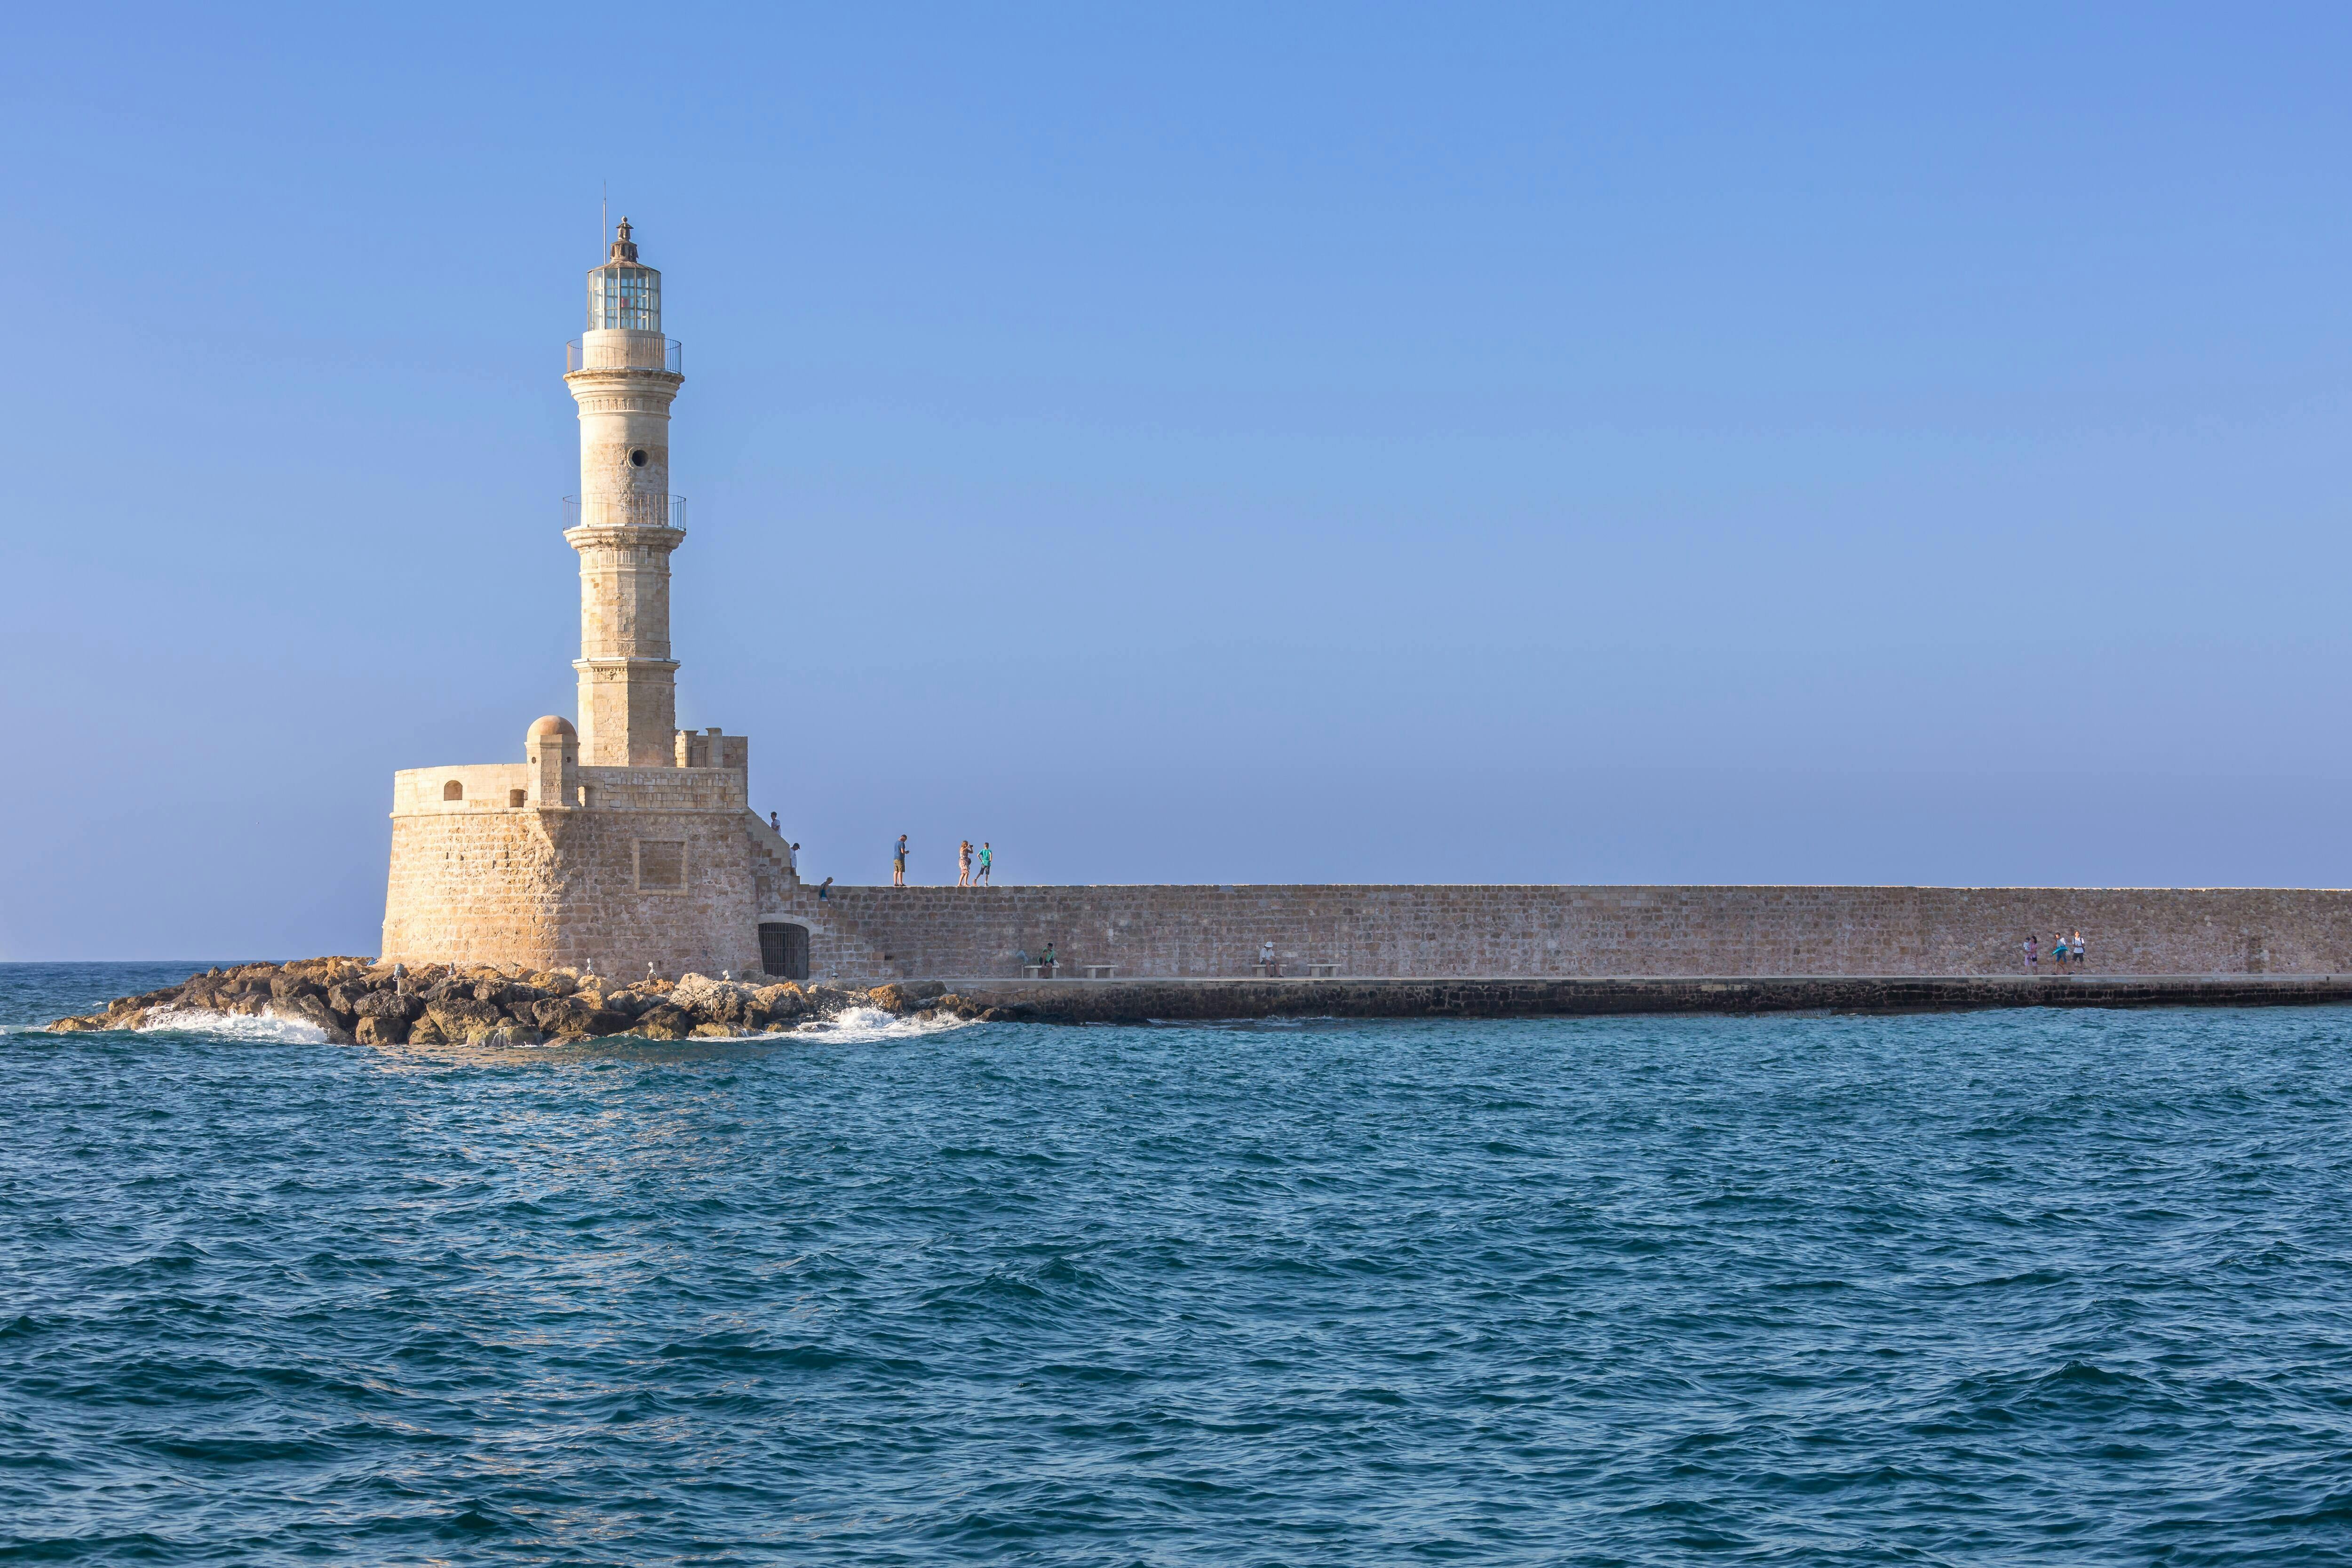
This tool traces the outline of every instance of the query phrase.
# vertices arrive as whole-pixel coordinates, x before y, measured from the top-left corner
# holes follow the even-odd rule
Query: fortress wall
[[[1846,887],[1212,885],[958,888],[835,888],[832,900],[863,937],[910,978],[1017,976],[1016,949],[1037,954],[1051,940],[1065,965],[1112,962],[1122,976],[1246,976],[1260,943],[1272,939],[1288,974],[1310,963],[1335,962],[1343,976],[1700,976],[2014,973],[2023,967],[2019,944],[2032,931],[2046,948],[2053,931],[2083,929],[2094,973],[2352,973],[2352,891],[2335,889],[2190,889]]]
[[[748,972],[759,964],[756,898],[740,813],[512,809],[442,812],[436,798],[434,810],[394,814],[382,955],[384,962],[472,961],[543,967],[593,963],[606,974],[641,975],[649,963],[662,973]]]
[[[591,790],[593,805],[600,809],[646,811],[717,811],[743,809],[747,800],[747,775],[738,768],[630,767],[583,765],[578,770],[582,784]]]

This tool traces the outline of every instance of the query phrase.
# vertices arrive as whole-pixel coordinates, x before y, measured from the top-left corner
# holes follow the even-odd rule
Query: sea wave
[[[923,1037],[963,1028],[974,1022],[939,1014],[925,1017],[894,1016],[878,1007],[852,1007],[825,1018],[808,1020],[791,1028],[751,1037],[757,1038],[819,1039],[827,1043],[857,1044]]]
[[[197,1009],[163,1007],[150,1010],[139,1028],[139,1033],[166,1033],[207,1036],[252,1042],[284,1043],[324,1043],[328,1037],[323,1030],[310,1023],[269,1013],[263,1016],[232,1015]]]

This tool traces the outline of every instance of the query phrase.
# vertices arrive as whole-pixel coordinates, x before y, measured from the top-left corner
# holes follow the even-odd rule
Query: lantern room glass
[[[638,265],[612,263],[588,273],[587,323],[588,330],[629,330],[656,331],[661,330],[659,271]]]

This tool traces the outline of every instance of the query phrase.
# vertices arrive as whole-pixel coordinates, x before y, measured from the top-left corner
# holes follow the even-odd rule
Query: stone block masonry
[[[1113,963],[1123,976],[1247,977],[1262,943],[1273,941],[1286,975],[1327,963],[1341,976],[1503,976],[1984,975],[2022,971],[2022,939],[2037,933],[2046,971],[2053,931],[2084,931],[2090,973],[2139,974],[2352,973],[2352,892],[2342,889],[1491,885],[1107,885],[1076,887],[835,888],[832,901],[898,973],[922,978],[1012,978],[1051,942],[1068,974],[1086,963]]]

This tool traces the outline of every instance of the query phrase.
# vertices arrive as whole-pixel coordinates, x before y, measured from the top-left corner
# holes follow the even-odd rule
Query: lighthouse
[[[413,965],[460,958],[535,971],[591,965],[602,974],[761,974],[801,981],[815,972],[849,979],[895,977],[890,958],[833,921],[831,906],[799,879],[791,845],[750,802],[749,739],[710,727],[698,732],[676,730],[676,670],[670,637],[669,558],[685,538],[684,501],[670,493],[669,410],[683,382],[678,344],[663,334],[661,274],[642,262],[628,220],[621,221],[604,262],[587,274],[587,329],[570,344],[565,379],[578,407],[581,476],[563,538],[578,554],[581,603],[577,721],[550,713],[522,733],[522,760],[403,769],[393,775],[392,839],[381,954]]]
[[[564,537],[580,557],[581,645],[578,671],[579,757],[589,766],[668,766],[676,762],[675,659],[670,656],[669,556],[684,539],[684,499],[669,493],[669,410],[683,381],[679,344],[663,335],[660,273],[641,262],[629,219],[622,219],[604,262],[587,274],[587,327],[568,354],[565,380],[579,407],[581,484]]]

